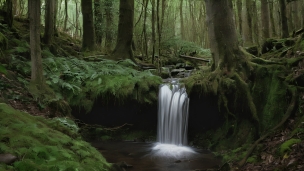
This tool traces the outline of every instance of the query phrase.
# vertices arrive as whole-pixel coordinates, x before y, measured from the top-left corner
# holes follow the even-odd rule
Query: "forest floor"
[[[237,165],[237,161],[229,161],[232,170],[252,171],[271,170],[304,170],[304,141],[296,141],[299,140],[303,140],[304,136],[304,121],[303,117],[296,116],[292,116],[284,126],[284,127],[261,142],[260,142],[262,149],[254,151],[252,155],[256,157],[255,163],[246,163],[241,169]],[[19,73],[12,70],[7,70],[6,73],[0,73],[0,103],[6,103],[18,110],[27,112],[35,116],[40,115],[38,116],[50,117],[54,109],[48,106],[44,106],[34,99],[32,95],[27,90],[27,89],[23,83],[18,77]],[[60,49],[56,52],[66,55],[72,54],[77,55],[80,46],[79,44],[79,40],[74,40],[66,35],[64,35],[64,39],[58,41],[55,48]],[[16,28],[19,31],[4,33],[11,40],[13,37],[27,40],[28,36],[23,37],[20,35],[28,35],[28,23],[17,21]],[[29,55],[28,51],[24,52],[20,50],[15,52],[17,45],[9,42],[8,48],[9,53],[16,53]],[[279,148],[280,144],[289,139],[291,134],[293,135],[291,140],[294,139],[295,141],[289,143],[291,144],[286,144],[286,149]],[[298,132],[293,132],[295,120],[302,120],[302,123],[297,127]],[[304,111],[304,106],[302,102],[304,98],[303,92],[300,96],[301,101],[299,105],[299,111]],[[2,57],[2,62],[10,61],[10,54],[4,54],[8,58]],[[299,67],[297,71],[304,69]],[[24,79],[30,79],[29,77]]]

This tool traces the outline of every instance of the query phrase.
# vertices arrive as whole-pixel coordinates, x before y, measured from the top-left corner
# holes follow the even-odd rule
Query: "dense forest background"
[[[170,77],[174,69],[191,68],[190,74],[183,73],[181,81],[196,104],[192,109],[190,99],[190,115],[196,122],[196,129],[191,132],[190,145],[215,151],[215,155],[222,158],[224,164],[220,167],[258,169],[262,166],[270,169],[303,169],[303,146],[304,68],[303,64],[304,60],[304,1],[298,0],[165,0],[6,0],[0,0],[0,48],[0,110],[1,114],[0,127],[0,153],[10,153],[25,160],[18,160],[12,165],[0,164],[0,169],[34,170],[42,166],[44,170],[52,168],[59,162],[61,169],[98,167],[108,169],[112,166],[95,150],[81,138],[93,137],[104,140],[113,140],[113,129],[98,125],[76,124],[68,118],[76,111],[83,115],[92,112],[93,107],[116,108],[129,104],[125,109],[131,108],[143,111],[152,108],[156,110],[158,89],[164,78]],[[52,118],[46,121],[15,110],[6,105],[36,115]],[[206,128],[203,123],[204,119],[215,116],[218,120],[208,123],[215,126]],[[112,120],[126,119],[127,110]],[[121,134],[126,134],[124,125],[116,125]],[[142,111],[142,120],[154,115]],[[21,129],[25,136],[13,136]],[[145,140],[147,136],[143,133],[136,135]],[[102,161],[98,166],[94,166],[95,160]],[[47,161],[47,165],[39,166],[43,162]],[[81,162],[89,165],[79,166]],[[44,129],[36,129],[37,125]],[[210,110],[214,113],[205,113]]]
[[[133,37],[136,49],[136,55],[151,56],[154,48],[154,54],[179,53],[190,53],[193,48],[198,48],[203,53],[207,53],[210,46],[206,22],[207,18],[206,10],[204,1],[188,0],[190,1],[160,0],[147,0],[143,1],[135,1],[134,10],[134,32]],[[246,46],[261,45],[265,39],[272,37],[286,37],[291,33],[296,31],[303,27],[303,1],[269,1],[233,0],[234,21],[237,28],[239,41],[241,45]],[[83,22],[83,15],[80,9],[89,6],[92,1],[92,8],[90,8],[94,20],[93,25],[95,33],[91,39],[95,41],[96,49],[104,53],[111,53],[115,47],[116,39],[118,32],[119,6],[119,0],[88,1],[82,5],[80,0],[57,0],[50,2],[54,8],[50,10],[50,14],[54,19],[56,29],[67,33],[74,38],[81,39],[84,33]],[[28,1],[23,1],[13,0],[12,5],[11,14],[15,17],[26,17],[28,14]],[[47,16],[48,7],[46,2],[41,1],[41,23],[45,25],[51,22]],[[5,1],[1,1],[2,4],[5,9]],[[161,52],[155,49],[159,49],[160,46]]]

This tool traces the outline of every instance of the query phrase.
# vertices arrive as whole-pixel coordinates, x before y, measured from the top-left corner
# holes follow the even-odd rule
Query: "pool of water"
[[[154,143],[127,142],[92,142],[91,144],[99,150],[109,163],[113,163],[126,162],[127,164],[133,166],[125,170],[132,171],[183,171],[215,169],[219,168],[220,164],[220,160],[216,159],[214,155],[210,151],[190,148],[183,149],[170,146],[168,147],[163,147],[162,145]]]

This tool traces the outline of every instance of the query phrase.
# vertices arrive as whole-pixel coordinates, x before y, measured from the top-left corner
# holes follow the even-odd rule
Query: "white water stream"
[[[189,99],[185,88],[180,85],[177,80],[173,80],[170,84],[163,84],[160,86],[158,104],[158,122],[157,139],[158,143],[153,148],[156,152],[157,155],[178,157],[186,155],[190,153],[195,153],[191,148],[184,146],[187,145],[188,114],[189,104]]]

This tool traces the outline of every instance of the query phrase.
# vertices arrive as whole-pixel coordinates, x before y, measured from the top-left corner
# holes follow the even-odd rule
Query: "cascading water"
[[[178,80],[172,80],[170,84],[161,84],[159,92],[158,117],[157,140],[159,143],[152,149],[156,151],[157,155],[168,156],[180,157],[182,155],[186,155],[186,153],[196,153],[190,148],[184,146],[187,145],[188,114],[189,104],[189,99],[186,92],[185,88],[179,84]]]
[[[185,88],[180,85],[177,81],[173,81],[171,84],[172,85],[164,84],[160,86],[159,96],[158,113],[158,127],[157,138],[158,142],[166,144],[174,144],[179,146],[183,145],[187,145],[187,138],[188,116],[188,109],[189,99],[186,92]],[[172,89],[169,88],[172,87]]]

